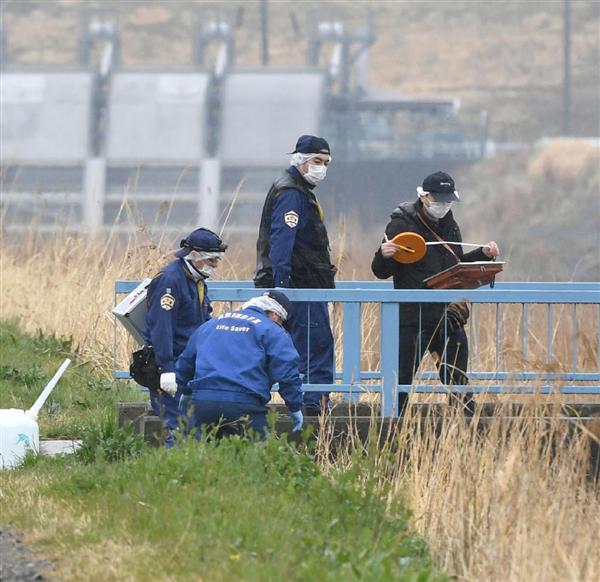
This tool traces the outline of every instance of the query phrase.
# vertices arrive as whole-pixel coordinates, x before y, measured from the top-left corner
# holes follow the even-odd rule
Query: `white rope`
[[[449,245],[459,245],[473,247],[485,247],[488,245],[486,244],[476,244],[474,243],[456,242],[440,241],[437,241],[433,242],[427,242],[424,244],[429,245],[438,245],[442,244]]]

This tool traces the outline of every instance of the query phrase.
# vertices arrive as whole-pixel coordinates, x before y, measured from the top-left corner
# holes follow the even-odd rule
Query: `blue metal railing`
[[[496,352],[495,371],[469,371],[470,384],[467,390],[477,393],[527,393],[600,394],[600,283],[523,282],[516,283],[498,282],[493,289],[487,287],[471,290],[395,290],[389,281],[339,281],[336,289],[287,289],[286,293],[292,301],[326,301],[343,305],[342,348],[342,369],[336,372],[336,385],[304,384],[305,391],[332,391],[344,393],[353,399],[364,392],[381,393],[383,417],[396,415],[397,392],[436,393],[463,392],[467,387],[422,383],[437,379],[437,373],[430,371],[420,372],[414,385],[397,385],[399,337],[399,304],[404,302],[413,303],[443,303],[455,301],[468,301],[475,307],[484,304],[496,305]],[[553,358],[555,307],[570,305],[572,310],[572,370],[568,372],[540,372],[528,371],[510,372],[502,369],[499,355],[502,332],[500,308],[512,304],[522,305],[520,346],[522,355],[527,359],[528,307],[532,305],[546,305],[546,361],[549,365]],[[596,317],[590,324],[596,327],[595,342],[595,371],[577,372],[578,335],[577,306],[595,305]],[[379,304],[379,370],[361,370],[362,344],[362,309],[365,304]],[[208,286],[211,299],[214,303],[223,302],[233,303],[246,301],[258,293],[250,281],[211,281]],[[139,281],[116,281],[115,286],[115,301],[118,294],[129,293],[138,285]],[[469,328],[471,346],[479,343],[475,334],[479,323],[471,321]],[[129,378],[129,373],[115,370],[115,378]]]

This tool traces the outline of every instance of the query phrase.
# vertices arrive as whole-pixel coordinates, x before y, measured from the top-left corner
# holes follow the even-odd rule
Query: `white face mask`
[[[432,217],[436,219],[441,219],[447,214],[451,207],[452,202],[431,202],[426,206],[424,206],[427,213]]]
[[[207,265],[206,265],[201,269],[199,269],[199,271],[204,277],[209,278],[214,272],[214,267]]]
[[[317,165],[308,163],[308,171],[303,176],[310,184],[316,185],[325,179],[327,171],[327,166],[323,165]]]
[[[199,269],[186,257],[184,260],[188,266],[189,273],[194,277],[194,279],[197,283],[201,277],[205,278],[209,278],[214,272],[214,267],[209,265],[205,265]]]

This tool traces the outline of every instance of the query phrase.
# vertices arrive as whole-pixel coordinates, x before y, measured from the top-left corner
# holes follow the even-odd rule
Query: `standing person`
[[[324,138],[304,134],[298,140],[288,168],[272,185],[267,195],[263,208],[257,244],[257,265],[254,281],[257,288],[335,288],[334,280],[336,269],[331,262],[328,235],[323,221],[324,213],[313,190],[326,176],[331,157],[329,145]],[[305,383],[324,384],[334,384],[334,365],[333,336],[331,330],[327,302],[296,302],[290,322],[290,332],[301,359],[300,369]],[[307,392],[304,399],[306,413],[315,415],[328,408],[329,392]]]
[[[195,438],[200,438],[201,429],[217,426],[217,437],[245,433],[248,428],[262,436],[266,435],[267,421],[266,416],[272,383],[279,382],[279,394],[283,397],[292,418],[294,431],[299,431],[304,423],[301,408],[303,400],[302,383],[298,366],[299,356],[288,333],[283,326],[289,318],[292,303],[282,292],[274,290],[252,299],[244,304],[241,310],[224,313],[199,328],[192,336],[176,365],[178,383],[191,398],[189,430],[196,429]]]
[[[173,442],[173,432],[177,427],[179,413],[178,402],[181,394],[177,386],[175,372],[175,361],[183,351],[190,337],[197,328],[209,319],[212,310],[206,287],[205,280],[212,275],[227,247],[218,235],[206,228],[199,228],[188,235],[180,244],[181,249],[175,253],[176,260],[165,266],[149,285],[147,295],[147,315],[143,334],[146,344],[154,351],[154,359],[160,373],[160,390],[150,390],[151,404],[155,414],[162,419],[166,433],[165,445],[171,446]]]
[[[440,244],[427,247],[427,253],[420,261],[410,264],[402,264],[391,258],[401,248],[391,241],[399,233],[408,231],[418,233],[428,242],[462,242],[460,230],[452,214],[451,205],[460,199],[453,179],[445,172],[437,172],[426,177],[421,187],[417,188],[417,201],[401,203],[393,212],[385,231],[385,236],[372,261],[372,270],[376,277],[383,279],[393,276],[394,289],[426,289],[425,279],[459,262],[466,262],[491,260],[499,254],[497,243],[493,241],[464,255],[461,245]],[[407,303],[400,306],[400,331],[398,385],[410,385],[425,352],[438,354],[440,380],[445,384],[467,385],[468,343],[464,327],[470,314],[466,303],[434,304],[430,303],[424,304]],[[409,394],[400,392],[399,397],[399,414],[405,412]],[[462,401],[468,412],[473,410],[472,393],[463,394]]]

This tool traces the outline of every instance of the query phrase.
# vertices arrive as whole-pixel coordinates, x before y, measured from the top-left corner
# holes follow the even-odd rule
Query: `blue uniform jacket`
[[[183,351],[190,337],[198,327],[210,318],[211,308],[204,281],[196,283],[189,273],[183,259],[178,259],[162,269],[161,273],[153,279],[148,289],[147,298],[148,307],[145,328],[143,333],[146,344],[154,348],[156,362],[162,373],[175,372],[175,360]]]
[[[314,205],[310,203],[305,194],[296,189],[290,188],[282,191],[275,199],[272,210],[269,259],[272,263],[274,286],[279,287],[289,287],[289,279],[292,268],[292,259],[294,252],[294,247],[309,249],[314,246],[314,232],[313,225],[321,223],[322,219]],[[291,165],[287,171],[303,179],[299,171]],[[313,188],[310,184],[306,183],[308,187]]]
[[[288,333],[280,326],[267,317],[262,310],[252,307],[244,310],[224,313],[196,330],[176,364],[177,381],[179,386],[185,386],[192,391],[194,400],[214,400],[245,403],[260,403],[265,405],[269,402],[272,383],[279,382],[279,392],[291,413],[300,410],[303,400],[302,384],[298,366],[299,356]]]

